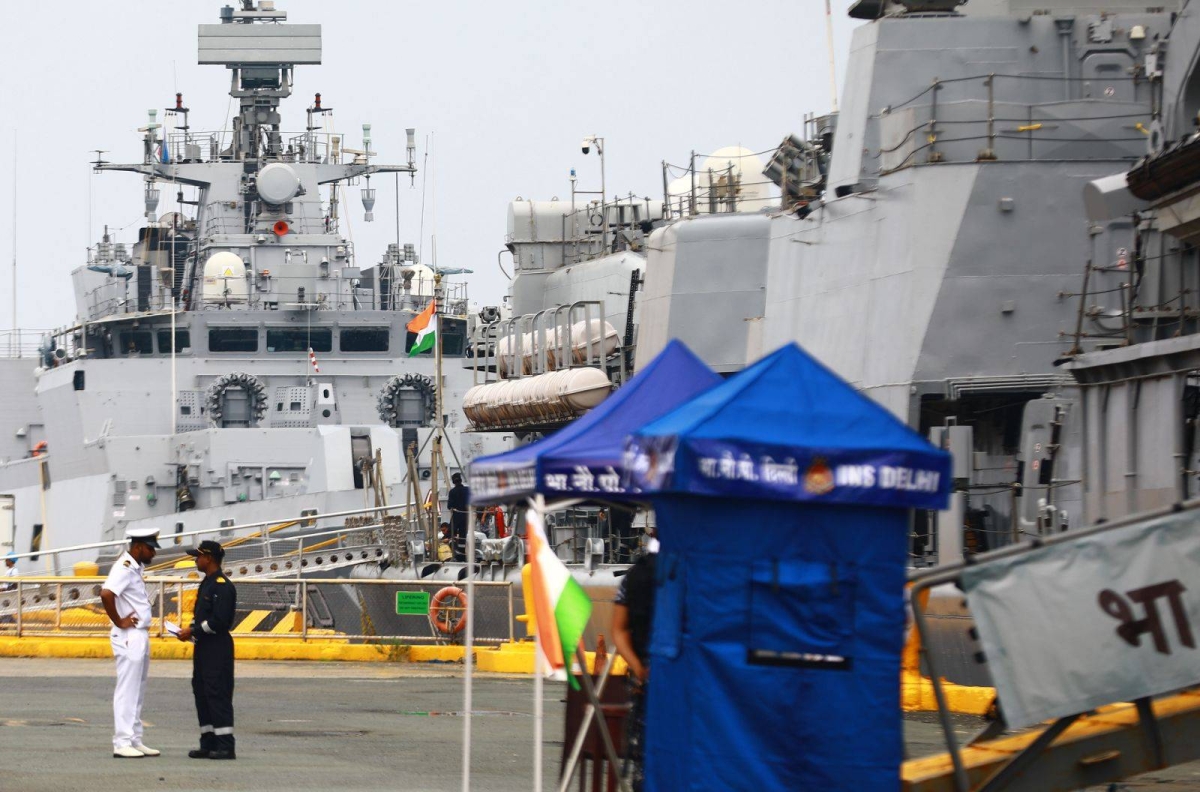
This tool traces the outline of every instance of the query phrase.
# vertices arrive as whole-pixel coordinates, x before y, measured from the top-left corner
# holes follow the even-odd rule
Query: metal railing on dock
[[[465,613],[460,600],[451,597],[441,611],[439,620],[451,631],[439,630],[428,609],[400,609],[403,594],[417,594],[416,601],[433,600],[437,591],[447,586],[444,581],[380,580],[327,578],[313,579],[241,578],[229,573],[237,588],[238,608],[231,634],[236,638],[267,638],[287,641],[340,640],[357,643],[438,644],[456,642],[463,633]],[[97,638],[109,635],[112,626],[99,599],[104,577],[25,577],[12,579],[0,594],[0,636]],[[514,640],[514,596],[511,582],[475,581],[475,643],[496,644]],[[153,616],[149,629],[151,636],[167,637],[166,621],[185,626],[190,620],[200,579],[155,576],[146,578]]]

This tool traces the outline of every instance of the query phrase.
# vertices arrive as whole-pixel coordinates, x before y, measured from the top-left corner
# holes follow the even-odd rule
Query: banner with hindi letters
[[[1200,683],[1200,651],[1197,641],[1200,630],[1200,510],[1192,509],[973,565],[963,572],[963,585],[1005,716],[1009,728],[1022,728],[1045,720],[1084,712],[1105,704],[1161,694]]]

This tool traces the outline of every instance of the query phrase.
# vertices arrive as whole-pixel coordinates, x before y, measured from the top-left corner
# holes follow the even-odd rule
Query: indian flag
[[[546,537],[542,516],[535,510],[529,510],[527,520],[527,534],[530,550],[532,596],[539,640],[541,668],[550,677],[568,680],[573,688],[578,689],[578,683],[571,673],[572,660],[591,613],[592,605],[580,584],[572,578],[564,564],[555,554]]]
[[[416,334],[416,338],[408,352],[408,356],[414,356],[420,353],[433,349],[437,341],[436,334],[437,323],[436,318],[436,301],[431,301],[428,307],[406,325],[408,332]]]

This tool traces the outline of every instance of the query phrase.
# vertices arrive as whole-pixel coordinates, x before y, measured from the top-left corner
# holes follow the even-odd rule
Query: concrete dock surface
[[[405,790],[409,792],[447,792],[461,790],[463,670],[459,665],[388,663],[243,662],[238,664],[235,700],[238,761],[188,760],[187,751],[198,746],[197,725],[190,686],[191,661],[152,661],[144,714],[147,744],[164,752],[157,758],[118,760],[111,757],[113,665],[110,660],[0,659],[0,790],[26,792],[164,790]],[[472,711],[472,789],[501,792],[532,789],[533,682],[528,676],[476,675]],[[563,736],[562,685],[546,684],[544,778],[548,790],[558,775]],[[1200,790],[1200,762],[1125,781],[1116,790]],[[910,758],[941,751],[943,743],[935,715],[925,713],[906,716],[905,739]],[[975,718],[957,717],[956,730],[965,738],[981,725]]]

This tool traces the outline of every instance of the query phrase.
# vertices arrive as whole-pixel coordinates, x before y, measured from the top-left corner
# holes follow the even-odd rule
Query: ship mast
[[[17,133],[14,128],[13,135],[13,178],[12,225],[11,234],[12,256],[12,331],[10,339],[10,356],[14,357],[19,353],[18,340],[18,328],[17,311],[18,307],[17,284],[17,216],[18,206],[17,183],[17,166],[18,162],[17,145]]]

